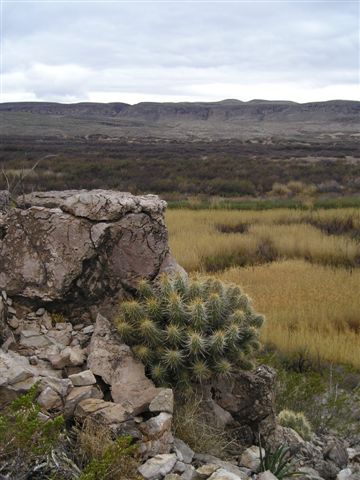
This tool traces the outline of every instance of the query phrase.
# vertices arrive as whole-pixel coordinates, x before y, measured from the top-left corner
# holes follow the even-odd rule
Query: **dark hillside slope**
[[[63,104],[35,102],[6,103],[0,104],[1,127],[0,134],[5,135],[36,135],[41,132],[43,136],[63,135],[68,136],[83,136],[91,134],[107,135],[111,137],[148,137],[181,139],[195,137],[211,139],[228,138],[247,138],[272,135],[291,136],[302,134],[315,135],[319,133],[350,133],[358,131],[360,123],[360,102],[350,101],[335,101],[300,104],[294,102],[255,100],[248,102],[243,102],[236,100],[226,100],[221,102],[169,103],[144,102],[134,105],[122,103],[110,103],[106,104],[94,103]]]

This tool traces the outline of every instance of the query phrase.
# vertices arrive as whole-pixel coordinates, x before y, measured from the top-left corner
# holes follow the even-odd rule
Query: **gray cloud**
[[[336,98],[354,98],[358,95],[359,55],[359,6],[357,2],[338,1],[318,2],[299,1],[229,2],[158,2],[149,0],[142,2],[44,2],[6,0],[3,6],[2,61],[2,101],[23,100],[81,101],[86,100],[123,101],[134,102],[144,100],[212,100],[234,97],[245,100],[252,98],[287,98],[299,101]]]

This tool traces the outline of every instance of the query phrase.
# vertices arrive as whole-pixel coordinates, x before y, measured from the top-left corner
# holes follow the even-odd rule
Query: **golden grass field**
[[[313,358],[338,363],[348,363],[360,369],[360,238],[353,235],[360,230],[360,211],[355,209],[338,209],[311,213],[292,210],[275,210],[258,212],[206,210],[197,211],[185,210],[171,210],[166,213],[171,248],[178,261],[190,272],[203,273],[210,272],[222,280],[239,284],[252,297],[256,309],[267,317],[267,322],[262,331],[262,338],[265,343],[274,345],[285,354],[306,350]],[[318,227],[323,226],[344,228],[342,234],[328,234]],[[222,230],[246,225],[244,233],[222,233],[218,228]]]

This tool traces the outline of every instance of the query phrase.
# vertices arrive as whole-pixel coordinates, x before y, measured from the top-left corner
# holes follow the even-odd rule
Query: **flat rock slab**
[[[122,343],[108,320],[98,313],[94,332],[89,347],[89,353],[87,361],[88,367],[95,375],[102,377],[105,383],[111,386],[111,394],[115,403],[121,404],[137,415],[147,410],[152,401],[157,395],[159,391],[149,379],[145,375],[145,370],[143,364],[134,358],[130,348]]]
[[[160,454],[148,460],[142,465],[138,469],[139,473],[147,480],[157,480],[161,478],[170,472],[173,468],[176,462],[177,458],[175,454]]]

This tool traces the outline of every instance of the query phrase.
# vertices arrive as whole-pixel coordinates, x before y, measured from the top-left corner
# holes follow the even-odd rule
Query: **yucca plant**
[[[157,385],[173,385],[184,391],[188,390],[194,382],[203,382],[215,377],[229,378],[238,369],[252,369],[252,355],[259,347],[259,330],[265,318],[254,311],[249,298],[236,285],[226,285],[212,278],[201,280],[192,280],[178,274],[175,278],[163,274],[156,286],[144,280],[139,282],[138,299],[124,302],[120,306],[116,322],[118,331],[124,342],[131,346],[135,355],[144,363],[149,374]]]
[[[295,470],[292,461],[293,458],[290,452],[290,449],[284,445],[278,446],[274,452],[266,451],[264,456],[262,452],[261,443],[260,444],[260,469],[262,472],[269,471],[279,480],[281,480],[292,477],[297,476],[302,476],[303,472]]]

